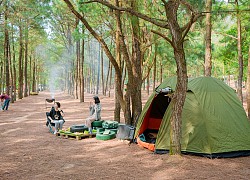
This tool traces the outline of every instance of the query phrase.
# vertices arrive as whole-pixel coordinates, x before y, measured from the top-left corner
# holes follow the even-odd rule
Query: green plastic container
[[[118,122],[116,121],[105,121],[102,123],[102,127],[106,129],[116,129],[118,126]]]
[[[114,139],[116,136],[114,132],[112,131],[110,131],[109,134],[105,135],[105,134],[102,133],[104,132],[97,134],[96,135],[96,139],[99,140],[105,140],[103,141],[107,140]]]
[[[118,130],[119,129],[109,129],[110,131],[115,132],[116,135]]]
[[[98,128],[97,131],[98,134],[102,133],[106,130],[103,128]]]
[[[102,127],[103,120],[97,120],[99,121],[96,120],[92,122],[92,126],[93,128],[96,127]]]

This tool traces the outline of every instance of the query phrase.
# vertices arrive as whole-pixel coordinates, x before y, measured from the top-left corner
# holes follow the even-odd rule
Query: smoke
[[[60,46],[59,48],[52,44],[46,44],[46,46],[41,45],[37,46],[36,50],[36,54],[43,63],[44,67],[44,73],[46,77],[46,84],[47,88],[50,92],[51,96],[51,98],[55,98],[55,95],[57,91],[63,91],[64,85],[67,80],[67,73],[72,71],[72,59],[74,58],[71,54],[71,57],[67,51],[68,50],[61,50]]]
[[[40,45],[36,47],[36,55],[42,62],[44,67],[44,71],[43,73],[45,77],[47,90],[50,90],[51,98],[55,98],[56,92],[59,91],[64,91],[65,86],[69,86],[69,79],[68,75],[73,72],[73,63],[76,58],[76,54],[73,46],[68,49],[62,46],[57,45],[52,43],[48,43],[45,45]],[[98,42],[94,39],[89,39],[89,41],[85,41],[85,55],[84,64],[85,68],[84,72],[84,76],[91,80],[91,92],[96,92],[97,84],[99,85],[99,91],[102,87],[101,83],[100,62],[101,64],[100,55],[100,46]],[[109,62],[107,57],[103,51],[104,64],[103,62],[104,77],[104,81],[106,81],[107,74],[109,67]],[[70,49],[72,50],[70,55],[69,50]],[[99,83],[97,82],[99,77]]]
[[[56,71],[58,71],[55,67],[51,67],[50,70],[48,81],[49,88],[50,92],[52,98],[55,98],[55,92],[56,90],[55,83],[58,76],[58,72]]]

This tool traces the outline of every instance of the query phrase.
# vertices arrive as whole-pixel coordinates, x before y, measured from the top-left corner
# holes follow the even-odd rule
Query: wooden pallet
[[[91,138],[96,136],[96,134],[90,134],[92,135],[86,134],[77,135],[75,134],[69,134],[59,133],[58,137],[59,136],[62,138],[69,139],[73,139],[80,140],[86,138]]]

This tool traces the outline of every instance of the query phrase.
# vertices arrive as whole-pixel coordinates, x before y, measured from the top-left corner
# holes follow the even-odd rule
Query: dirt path
[[[171,157],[167,155],[156,155],[145,149],[142,149],[136,145],[128,145],[123,142],[117,140],[103,141],[99,141],[94,138],[81,140],[81,141],[62,139],[49,133],[45,125],[45,104],[44,100],[50,96],[49,93],[42,92],[37,96],[31,96],[10,105],[9,111],[0,113],[0,179],[21,179],[26,180],[33,179],[37,180],[60,179],[89,179],[116,179],[120,180],[127,179],[208,179],[250,179],[250,157],[227,159],[214,159],[214,160],[193,156]],[[83,123],[82,119],[86,118],[88,114],[88,103],[92,96],[87,94],[86,103],[81,104],[77,101],[66,95],[61,93],[56,93],[56,100],[60,101],[63,109],[66,114],[66,127],[74,124]],[[103,111],[102,115],[103,119],[112,119],[113,115],[113,99],[101,97],[103,107]]]

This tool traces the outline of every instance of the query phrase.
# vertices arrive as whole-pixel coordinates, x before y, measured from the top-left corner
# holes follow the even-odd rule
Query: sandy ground
[[[59,138],[49,133],[45,123],[45,99],[50,97],[49,93],[43,92],[36,96],[31,96],[10,105],[10,111],[0,112],[0,179],[21,179],[26,180],[33,179],[37,180],[60,179],[85,179],[89,180],[93,179],[112,179],[116,180],[131,179],[212,179],[250,179],[250,157],[245,157],[229,159],[209,159],[201,157],[191,156],[182,156],[156,155],[149,151],[141,148],[134,144],[128,145],[124,142],[115,139],[108,141],[99,141],[94,138],[88,139],[84,139],[79,141]],[[57,93],[55,99],[61,102],[64,111],[66,115],[66,120],[65,127],[75,124],[83,123],[83,119],[88,116],[88,103],[93,95],[86,95],[86,103],[80,103],[69,96],[62,93]],[[102,115],[103,119],[112,119],[114,102],[112,98],[101,97],[103,109]]]

